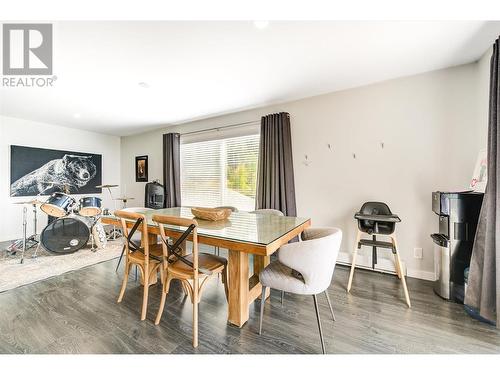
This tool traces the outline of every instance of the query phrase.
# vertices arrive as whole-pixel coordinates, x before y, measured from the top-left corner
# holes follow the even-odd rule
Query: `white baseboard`
[[[403,272],[406,276],[426,280],[433,281],[435,280],[435,276],[433,272],[424,271],[418,270],[407,269],[405,262],[401,260]],[[396,274],[394,262],[388,259],[382,258],[378,258],[376,267],[374,271],[386,273]],[[356,260],[356,267],[365,269],[372,270],[371,257],[364,255],[358,253]],[[352,262],[352,254],[344,252],[340,252],[337,259],[337,263],[339,264],[351,266]]]
[[[409,269],[407,271],[407,275],[410,277],[421,279],[423,280],[434,281],[436,280],[435,273],[433,272],[419,270]]]

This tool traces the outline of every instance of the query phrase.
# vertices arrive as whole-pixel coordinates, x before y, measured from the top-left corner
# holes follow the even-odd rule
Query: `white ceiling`
[[[58,78],[53,88],[0,88],[0,114],[48,123],[118,135],[124,135],[199,118],[272,104],[368,84],[375,82],[476,61],[500,33],[500,21],[383,22],[379,21],[291,22],[270,22],[267,28],[259,29],[250,21],[226,22],[180,22],[118,22],[54,22],[54,73]],[[139,82],[146,82],[149,88],[140,87]]]

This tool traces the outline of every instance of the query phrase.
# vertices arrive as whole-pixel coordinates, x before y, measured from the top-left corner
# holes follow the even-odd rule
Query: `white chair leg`
[[[318,326],[320,338],[322,349],[323,354],[326,354],[325,346],[324,342],[322,329],[319,311],[316,295],[313,295],[314,304],[316,315]]]
[[[349,277],[347,289],[347,292],[349,292],[351,288],[352,284],[353,277],[355,268],[357,252],[358,250],[358,244],[360,239],[361,233],[358,229],[356,240],[354,245],[354,249],[352,263]]]
[[[324,290],[326,291],[324,292],[330,309],[333,321],[336,321],[335,315],[333,309],[328,293],[328,290]]]

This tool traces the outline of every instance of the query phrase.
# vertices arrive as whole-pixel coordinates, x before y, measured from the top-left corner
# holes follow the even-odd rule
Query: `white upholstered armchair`
[[[262,285],[262,293],[259,330],[260,335],[262,331],[263,316],[266,287],[292,293],[313,296],[314,303],[320,336],[323,353],[325,353],[325,349],[316,295],[324,292],[331,310],[333,321],[335,318],[332,307],[327,291],[332,279],[343,233],[337,228],[309,228],[302,233],[302,241],[285,245],[280,248],[277,261],[270,263],[260,274],[260,281]]]

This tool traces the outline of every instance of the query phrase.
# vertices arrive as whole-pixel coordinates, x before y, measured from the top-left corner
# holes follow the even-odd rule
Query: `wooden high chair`
[[[396,239],[395,232],[396,223],[402,221],[398,216],[392,213],[387,204],[380,202],[365,202],[362,206],[359,212],[356,213],[354,217],[358,222],[358,231],[354,249],[352,262],[347,289],[348,293],[351,288],[356,262],[357,250],[364,246],[372,247],[372,268],[374,269],[377,262],[377,248],[386,248],[391,250],[394,256],[394,260],[396,272],[401,281],[407,305],[411,308],[411,304],[406,282],[402,267]],[[390,237],[390,242],[377,240],[377,236],[381,235]],[[372,239],[361,239],[363,233],[370,235]]]

